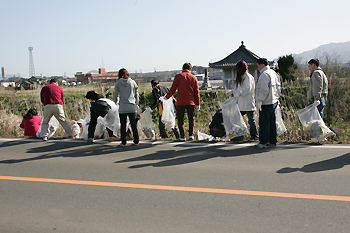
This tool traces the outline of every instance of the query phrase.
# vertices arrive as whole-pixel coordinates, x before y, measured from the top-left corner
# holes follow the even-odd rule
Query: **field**
[[[23,131],[19,126],[22,120],[22,116],[26,113],[28,109],[34,107],[38,109],[38,115],[42,117],[42,105],[40,101],[40,89],[36,90],[23,90],[19,91],[0,89],[0,137],[23,137]],[[338,136],[328,138],[327,143],[349,143],[350,127],[350,118],[349,114],[350,100],[350,83],[348,79],[331,79],[330,83],[328,100],[326,104],[325,115],[324,119],[327,126],[331,128]],[[279,142],[305,142],[309,140],[308,135],[304,131],[295,112],[300,109],[308,105],[306,98],[307,87],[305,82],[299,81],[291,83],[284,83],[282,90],[282,95],[280,99],[284,122],[288,131],[279,137]],[[108,98],[112,99],[114,89],[114,85],[84,85],[73,87],[63,87],[65,94],[65,101],[64,108],[68,121],[84,119],[89,115],[90,102],[84,98],[87,91],[94,90]],[[219,108],[219,104],[227,99],[225,95],[225,91],[201,91],[201,111],[197,112],[195,127],[195,133],[198,130],[203,133],[209,134],[209,127],[212,117]],[[139,83],[139,89],[141,100],[141,108],[144,110],[151,105],[153,100],[151,92],[151,87],[149,83]],[[158,115],[156,109],[152,113],[156,133],[158,133]],[[55,136],[62,136],[64,132],[61,126]],[[172,86],[170,82],[162,84],[168,87]]]

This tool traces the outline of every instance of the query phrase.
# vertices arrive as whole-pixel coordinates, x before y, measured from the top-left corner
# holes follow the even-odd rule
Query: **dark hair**
[[[245,73],[245,72],[249,72],[248,66],[246,62],[244,60],[240,60],[242,61],[237,62],[236,66],[236,70],[237,74],[236,79],[234,83],[236,84],[236,87],[238,87],[238,84],[242,86],[243,76]]]
[[[95,100],[99,99],[98,96],[99,98],[99,94],[98,94],[94,91],[91,91],[87,92],[87,93],[85,97],[88,99]]]
[[[156,79],[154,79],[151,81],[151,85],[154,86],[158,85],[159,83],[160,82]]]
[[[57,78],[53,78],[49,80],[51,81],[48,83],[54,83],[58,82],[58,79]]]
[[[307,63],[311,65],[314,64],[315,64],[318,68],[320,64],[318,59],[312,59]]]
[[[121,68],[118,72],[118,75],[119,79],[123,78],[124,75],[128,77],[129,77],[129,73],[125,68]]]
[[[184,63],[182,69],[183,70],[191,70],[192,68],[192,67],[191,63]]]
[[[268,64],[268,60],[265,58],[259,58],[257,62],[257,63],[261,65],[262,64],[264,64],[266,67]]]
[[[29,109],[27,113],[23,116],[23,118],[28,119],[32,118],[34,115],[37,115],[37,110],[34,108],[30,108],[32,109]]]

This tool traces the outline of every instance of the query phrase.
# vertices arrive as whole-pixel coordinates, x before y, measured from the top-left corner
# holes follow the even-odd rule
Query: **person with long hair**
[[[138,87],[135,81],[129,77],[129,72],[125,68],[121,68],[118,73],[119,79],[115,85],[115,89],[113,97],[114,101],[119,104],[119,114],[121,126],[121,142],[120,146],[126,146],[126,128],[127,118],[129,118],[130,124],[132,129],[134,145],[139,145],[139,137],[136,120],[136,115],[138,107],[139,98]]]
[[[236,79],[234,83],[234,89],[230,92],[237,101],[238,106],[240,110],[241,115],[243,116],[247,114],[249,126],[250,126],[250,137],[251,135],[250,141],[254,141],[259,140],[259,136],[255,120],[255,112],[256,108],[255,103],[255,80],[253,76],[249,72],[247,63],[243,60],[236,63],[236,70],[237,74]],[[234,138],[236,140],[243,140],[243,136]]]
[[[36,137],[36,133],[38,132],[40,126],[41,120],[42,119],[38,116],[37,115],[37,110],[34,108],[32,108],[28,110],[28,111],[23,117],[22,124],[21,122],[20,127],[24,129],[24,136],[35,137]]]

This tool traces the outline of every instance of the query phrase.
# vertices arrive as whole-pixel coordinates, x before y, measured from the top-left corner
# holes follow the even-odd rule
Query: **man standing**
[[[323,119],[323,112],[325,105],[326,98],[328,93],[328,80],[325,74],[319,66],[319,60],[317,59],[311,59],[308,63],[309,70],[311,71],[309,86],[307,97],[310,101],[309,101],[311,105],[314,101],[318,100],[321,102],[320,103],[317,107],[320,114]]]
[[[44,106],[43,116],[42,129],[43,137],[43,141],[47,141],[49,132],[48,127],[49,127],[48,123],[53,115],[55,116],[66,132],[68,137],[72,137],[72,131],[68,123],[65,118],[63,107],[64,99],[64,93],[62,87],[58,86],[58,82],[57,78],[52,78],[49,84],[43,87],[41,91],[41,101]]]
[[[194,140],[194,126],[195,110],[195,106],[197,106],[197,111],[201,110],[200,109],[200,96],[198,82],[196,77],[191,74],[192,66],[190,63],[185,63],[182,69],[182,73],[176,75],[173,82],[170,90],[167,94],[165,98],[169,99],[178,89],[176,107],[177,105],[177,115],[178,125],[180,133],[180,141],[186,141],[185,135],[184,122],[184,115],[186,110],[189,122],[189,140]]]
[[[159,126],[160,134],[162,138],[168,138],[167,131],[166,133],[165,125],[161,120],[163,111],[163,107],[162,102],[160,99],[160,97],[162,97],[166,95],[169,91],[170,90],[166,87],[159,84],[159,81],[154,79],[154,80],[151,81],[152,91],[153,98],[154,102],[153,103],[150,107],[151,110],[158,108],[159,118]],[[178,139],[180,138],[179,133],[177,128],[176,126],[172,129],[177,140]]]
[[[269,67],[268,62],[266,58],[260,58],[257,63],[258,70],[260,71],[260,75],[257,82],[255,95],[256,105],[259,109],[259,139],[260,143],[255,146],[258,148],[267,148],[270,146],[275,146],[277,142],[276,120],[275,111],[278,104],[278,100],[280,96],[281,90],[280,76],[273,70]]]

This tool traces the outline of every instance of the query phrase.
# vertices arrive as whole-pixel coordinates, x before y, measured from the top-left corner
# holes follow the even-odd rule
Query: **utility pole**
[[[32,78],[30,77],[35,76],[34,62],[33,57],[32,50],[33,52],[33,47],[28,47],[29,53],[29,78]]]

